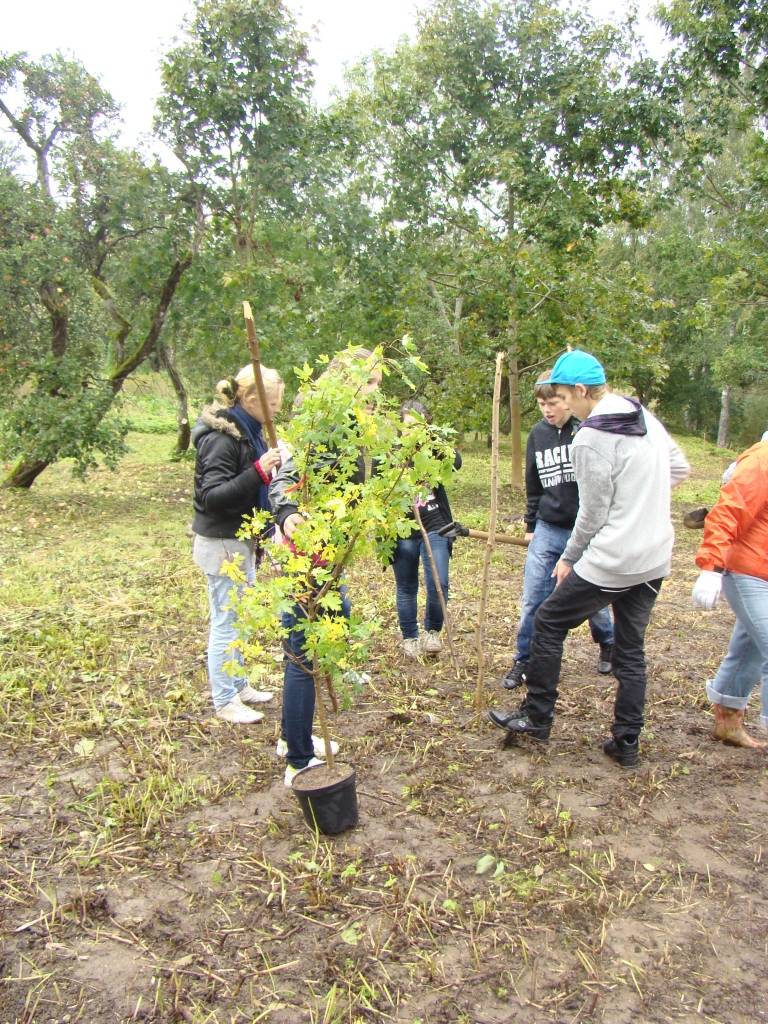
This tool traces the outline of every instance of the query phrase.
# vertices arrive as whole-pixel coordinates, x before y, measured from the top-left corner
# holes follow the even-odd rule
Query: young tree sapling
[[[334,766],[322,684],[327,680],[330,694],[343,687],[345,673],[364,664],[379,621],[352,611],[349,619],[342,614],[344,573],[353,561],[370,556],[387,565],[391,559],[397,536],[408,537],[414,527],[409,515],[415,497],[422,488],[449,482],[453,471],[453,432],[422,422],[403,429],[398,403],[381,392],[367,393],[365,386],[373,374],[398,375],[410,384],[408,369],[427,370],[407,335],[396,358],[387,357],[380,345],[368,359],[356,358],[354,346],[341,353],[342,373],[322,373],[315,381],[309,364],[295,371],[299,379],[301,398],[289,424],[280,431],[282,439],[292,448],[297,477],[294,496],[304,521],[288,543],[267,543],[269,559],[281,572],[262,572],[236,603],[242,635],[238,645],[245,659],[254,665],[255,674],[266,672],[271,644],[288,636],[280,617],[298,602],[303,608],[304,649],[316,688],[316,705],[329,768]],[[361,482],[354,482],[361,453],[375,469]],[[268,524],[266,515],[255,515],[249,524],[249,535],[260,535]],[[328,356],[318,360],[322,370]]]

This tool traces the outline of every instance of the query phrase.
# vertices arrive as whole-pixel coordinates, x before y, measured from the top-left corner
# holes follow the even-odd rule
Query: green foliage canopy
[[[269,644],[285,634],[279,617],[299,600],[306,612],[305,645],[318,673],[339,681],[347,669],[363,663],[376,624],[360,613],[348,620],[340,614],[343,573],[353,560],[368,553],[388,565],[397,536],[409,536],[415,524],[408,514],[420,492],[452,477],[454,452],[449,433],[421,421],[405,427],[393,400],[380,392],[366,394],[365,385],[376,368],[388,375],[402,375],[406,383],[414,372],[427,370],[406,337],[404,359],[386,358],[380,347],[367,359],[360,358],[355,347],[339,354],[344,366],[327,368],[327,358],[319,362],[325,371],[314,381],[309,364],[298,371],[302,400],[282,435],[292,449],[299,482],[294,494],[305,523],[293,534],[293,544],[268,545],[269,556],[281,568],[278,576],[262,572],[237,603],[238,617],[245,637],[239,645],[257,670],[264,667]],[[362,451],[376,469],[361,483],[354,478]],[[257,535],[263,529],[265,516],[255,516],[249,531]]]

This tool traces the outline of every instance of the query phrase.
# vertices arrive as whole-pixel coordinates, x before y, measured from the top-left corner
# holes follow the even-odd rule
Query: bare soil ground
[[[279,665],[275,665],[276,698],[257,727],[229,726],[212,719],[205,686],[205,588],[188,556],[189,465],[163,462],[168,439],[133,434],[134,453],[116,475],[101,471],[81,485],[56,466],[28,494],[0,495],[3,590],[0,719],[1,1022],[284,1024],[391,1021],[428,1024],[550,1024],[703,1021],[739,1024],[768,1021],[768,885],[764,863],[766,756],[716,745],[702,685],[725,651],[732,618],[726,607],[706,616],[689,607],[698,534],[679,528],[674,574],[664,587],[650,628],[648,718],[639,772],[624,773],[600,752],[611,719],[613,684],[595,673],[596,650],[585,627],[568,639],[558,720],[548,749],[509,745],[470,705],[478,661],[474,634],[483,548],[470,540],[456,546],[451,601],[461,672],[457,679],[447,656],[406,666],[397,652],[392,575],[370,565],[354,571],[351,596],[385,619],[369,669],[373,679],[360,700],[333,722],[345,759],[357,767],[360,827],[333,840],[310,833],[273,752],[279,724]],[[515,548],[496,553],[485,639],[489,704],[509,702],[495,680],[509,666],[525,555]],[[453,502],[457,516],[481,526],[487,491],[487,456],[471,451]],[[712,456],[675,502],[676,523],[722,470],[723,458]],[[520,518],[522,499],[508,489],[503,495],[505,523]]]

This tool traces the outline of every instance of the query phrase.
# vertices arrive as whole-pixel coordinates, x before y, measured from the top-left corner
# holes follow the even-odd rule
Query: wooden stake
[[[527,548],[530,542],[523,538],[502,533],[497,533],[495,536],[496,543],[518,546]],[[488,532],[472,529],[468,529],[467,534],[469,538],[480,540],[488,541],[490,535]]]
[[[413,509],[415,519],[419,527],[426,550],[431,568],[433,581],[437,592],[444,618],[446,637],[457,680],[460,680],[460,668],[455,650],[447,604],[438,573],[429,536],[423,524],[417,505],[414,504]]]
[[[510,431],[512,447],[511,468],[511,481],[513,488],[520,490],[523,486],[523,470],[521,428],[521,412],[519,388],[519,381],[520,377],[517,357],[512,348],[509,352],[508,374],[510,411]]]
[[[496,358],[492,414],[492,427],[491,492],[489,529],[484,558],[481,593],[476,631],[478,663],[478,670],[474,701],[475,710],[480,710],[485,706],[484,679],[484,656],[483,651],[484,625],[487,607],[491,558],[495,547],[497,519],[498,497],[499,427],[499,410],[500,404],[502,368],[504,352],[498,352]]]
[[[277,448],[278,440],[269,408],[261,371],[261,362],[260,349],[250,304],[244,300],[243,305],[243,312],[246,323],[248,343],[254,374],[254,378],[262,411],[263,421],[270,447]]]
[[[316,709],[320,726],[320,730],[325,746],[325,760],[332,771],[334,767],[334,755],[332,750],[330,733],[324,701],[324,695],[321,683],[323,675],[319,667],[317,654],[315,650],[313,657],[312,673],[316,697]]]

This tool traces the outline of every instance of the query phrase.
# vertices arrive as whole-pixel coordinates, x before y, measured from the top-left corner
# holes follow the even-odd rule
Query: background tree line
[[[179,400],[179,451],[188,445],[187,387],[201,388],[246,361],[240,300],[252,302],[266,358],[292,382],[290,368],[351,342],[374,344],[410,333],[432,375],[416,382],[441,418],[462,430],[487,429],[494,351],[506,349],[513,365],[538,368],[568,344],[585,346],[604,359],[614,380],[654,404],[671,427],[738,444],[753,441],[765,428],[768,187],[766,39],[768,16],[759,0],[675,0],[659,11],[675,46],[662,64],[644,54],[631,25],[598,24],[582,8],[527,0],[434,0],[420,15],[416,36],[390,54],[374,53],[349,74],[343,95],[321,110],[313,102],[310,46],[281,0],[198,0],[182,41],[165,55],[154,131],[174,155],[171,167],[118,144],[116,103],[81,65],[56,53],[35,62],[23,54],[0,54],[0,117],[6,129],[0,149],[0,450],[6,486],[30,486],[48,464],[69,456],[80,469],[119,458],[126,432],[118,400],[125,380],[148,361],[171,376]]]

